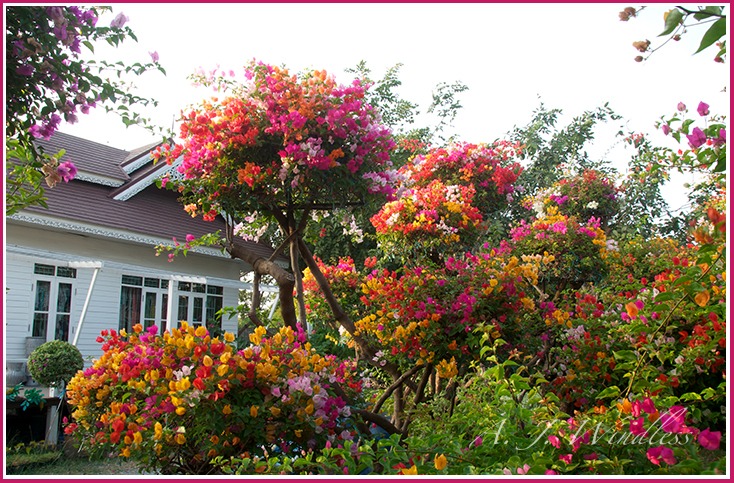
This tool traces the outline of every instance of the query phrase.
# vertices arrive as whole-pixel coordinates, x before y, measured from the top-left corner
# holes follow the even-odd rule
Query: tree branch
[[[377,402],[373,408],[373,412],[378,413],[381,407],[394,391],[399,387],[408,379],[420,369],[427,366],[421,365],[416,365],[408,371],[403,374],[399,377],[393,383],[383,394]]]

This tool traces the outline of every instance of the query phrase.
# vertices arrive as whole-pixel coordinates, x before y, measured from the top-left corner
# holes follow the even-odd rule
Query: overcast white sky
[[[621,22],[617,14],[630,4],[428,4],[113,4],[114,13],[103,16],[99,23],[108,24],[116,14],[123,11],[140,42],[127,41],[118,50],[99,44],[94,57],[111,61],[147,61],[151,51],[157,51],[168,76],[153,72],[134,79],[140,94],[161,101],[157,109],[144,112],[158,123],[169,127],[184,107],[215,94],[211,90],[191,87],[186,77],[198,67],[233,69],[241,80],[242,66],[253,58],[275,65],[285,64],[293,73],[311,67],[334,73],[340,83],[352,80],[343,71],[364,59],[373,72],[373,79],[381,78],[387,68],[401,62],[402,97],[420,105],[424,112],[431,100],[431,89],[440,82],[462,81],[470,89],[459,97],[464,107],[455,121],[455,131],[463,142],[491,142],[515,127],[527,124],[541,99],[547,107],[564,109],[565,121],[607,103],[626,120],[628,127],[639,132],[654,133],[654,122],[662,115],[672,114],[679,101],[689,105],[692,117],[700,100],[709,103],[713,113],[729,114],[729,65],[714,64],[715,46],[694,56],[703,31],[694,28],[679,42],[671,42],[645,62],[636,64],[632,41],[650,39],[655,47],[662,44],[663,14],[670,6],[652,5],[630,22]],[[118,118],[98,112],[85,116],[75,125],[62,125],[62,131],[121,148],[132,149],[156,139],[135,126],[127,130]],[[591,151],[601,156],[614,144],[618,121],[601,130]],[[607,155],[622,167],[631,152],[618,147]]]

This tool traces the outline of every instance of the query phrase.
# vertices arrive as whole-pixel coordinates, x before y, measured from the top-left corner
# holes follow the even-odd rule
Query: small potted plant
[[[78,349],[73,345],[67,342],[58,340],[54,340],[45,343],[36,348],[31,354],[28,360],[28,367],[32,376],[39,384],[49,387],[62,387],[71,380],[76,373],[84,367],[83,357]]]

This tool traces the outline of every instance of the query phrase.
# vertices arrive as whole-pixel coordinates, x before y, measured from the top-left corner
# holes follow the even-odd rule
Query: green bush
[[[31,374],[36,381],[44,386],[53,387],[60,387],[69,382],[74,375],[84,367],[83,359],[79,350],[73,345],[67,342],[57,340],[53,340],[45,343],[36,348],[32,353],[28,361],[28,367]]]

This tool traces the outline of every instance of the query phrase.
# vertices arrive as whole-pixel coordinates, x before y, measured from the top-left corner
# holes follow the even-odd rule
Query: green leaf
[[[658,303],[668,301],[674,299],[674,294],[670,292],[661,292],[654,299],[655,303]]]
[[[713,23],[709,29],[704,35],[698,50],[694,53],[700,52],[710,46],[720,38],[726,34],[726,18],[721,18]]]
[[[634,351],[630,350],[619,350],[621,351],[617,351],[613,352],[615,359],[620,360],[633,361],[637,360],[637,356]]]
[[[598,399],[613,398],[619,396],[620,392],[620,388],[616,386],[612,386],[605,389],[595,397]]]
[[[668,14],[665,23],[665,30],[658,36],[663,36],[667,35],[671,33],[676,29],[683,17],[682,12],[677,9],[672,9]]]

